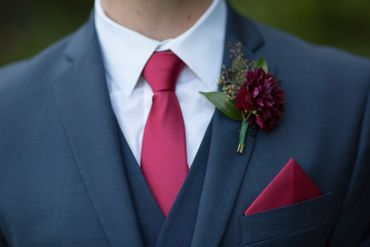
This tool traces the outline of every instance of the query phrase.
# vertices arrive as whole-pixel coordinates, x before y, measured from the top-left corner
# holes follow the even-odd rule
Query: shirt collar
[[[191,71],[210,89],[214,89],[220,74],[222,62],[225,36],[227,8],[224,0],[213,0],[213,3],[193,26],[185,32],[176,38],[160,42],[147,37],[139,33],[122,26],[111,20],[104,12],[101,5],[100,0],[96,0],[95,5],[95,23],[99,41],[101,46],[106,71],[107,75],[117,87],[127,95],[131,95],[137,83],[143,69],[150,56],[156,51],[167,50],[172,50],[178,57],[182,59]]]

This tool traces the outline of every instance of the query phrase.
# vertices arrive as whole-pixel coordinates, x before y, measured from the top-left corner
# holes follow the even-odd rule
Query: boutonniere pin
[[[241,121],[241,126],[239,136],[239,142],[236,153],[243,154],[246,144],[246,137],[249,127],[253,128],[250,135],[255,136],[258,130],[269,132],[273,130],[282,116],[284,109],[284,93],[279,86],[276,78],[272,75],[268,73],[268,65],[264,59],[259,59],[255,61],[249,61],[243,55],[241,42],[234,45],[229,44],[230,54],[232,59],[232,63],[230,68],[223,67],[222,73],[219,82],[222,87],[222,92],[212,92],[202,93],[210,102],[214,104],[216,108],[230,118],[237,121]]]

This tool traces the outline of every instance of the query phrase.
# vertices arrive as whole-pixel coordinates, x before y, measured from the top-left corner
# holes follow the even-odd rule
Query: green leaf
[[[241,111],[236,108],[233,102],[228,99],[226,94],[223,92],[210,92],[204,93],[206,92],[199,92],[203,95],[212,103],[216,106],[217,109],[230,118],[234,120],[239,120],[237,121],[243,120]]]
[[[265,59],[263,58],[259,58],[261,59],[256,60],[254,66],[254,68],[262,68],[267,74],[268,72],[268,65]]]

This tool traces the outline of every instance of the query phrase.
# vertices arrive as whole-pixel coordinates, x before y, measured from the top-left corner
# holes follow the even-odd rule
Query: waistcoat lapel
[[[207,167],[210,143],[211,142],[212,122],[208,127],[202,142],[186,179],[179,193],[168,217],[163,226],[157,242],[157,247],[177,246],[182,247],[186,247],[190,246],[198,213],[199,203],[202,191],[205,173]]]
[[[120,134],[121,140],[122,155],[124,166],[125,171],[127,172],[129,185],[130,185],[130,190],[133,201],[142,238],[145,246],[155,246],[162,227],[165,221],[166,220],[156,202],[147,184],[139,166],[131,151],[129,146],[123,134]]]
[[[207,129],[206,133],[187,177],[167,218],[165,218],[156,203],[147,185],[139,167],[123,135],[121,135],[122,150],[124,165],[128,178],[131,193],[134,203],[138,221],[141,233],[145,246],[154,246],[161,247],[174,246],[185,247],[191,245],[195,222],[196,222],[197,214],[207,162],[211,136],[212,124],[211,122]]]
[[[109,242],[112,247],[130,246],[137,247],[143,246],[133,206],[130,196],[126,175],[122,165],[118,133],[111,107],[99,45],[97,39],[93,18],[90,18],[89,22],[73,36],[66,50],[66,56],[71,62],[70,67],[57,78],[54,84],[54,91],[62,122],[64,126],[78,169],[85,184],[87,192]]]

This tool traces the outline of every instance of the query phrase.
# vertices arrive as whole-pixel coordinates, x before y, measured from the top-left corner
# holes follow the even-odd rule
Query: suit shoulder
[[[331,47],[326,46],[322,46],[311,43],[292,35],[277,29],[260,23],[254,22],[254,23],[258,28],[263,36],[264,37],[265,45],[269,47],[274,46],[278,52],[283,52],[287,54],[297,51],[300,53],[308,52],[312,55],[317,56],[322,55],[320,56],[331,58],[339,58],[341,61],[349,59],[353,62],[353,61],[369,63],[370,61],[369,59],[354,55],[348,52],[338,49]]]
[[[67,62],[64,56],[63,57],[63,52],[71,36],[68,36],[50,46],[33,57],[29,59],[17,62],[0,68],[0,94],[7,94],[13,91],[21,92],[24,89],[34,87],[47,80],[44,80],[59,71],[62,66],[60,66]]]
[[[70,38],[66,37],[42,51],[42,52],[30,59],[6,66],[0,70],[0,115],[7,121],[0,121],[0,128],[4,130],[14,128],[14,122],[20,126],[23,123],[16,120],[18,119],[27,119],[34,112],[42,109],[46,101],[52,93],[52,83],[55,77],[63,71],[69,62],[64,55],[65,48]]]
[[[279,68],[294,71],[303,75],[313,74],[324,81],[333,82],[345,87],[350,83],[356,83],[356,87],[368,90],[370,85],[370,60],[350,53],[342,50],[331,47],[317,45],[310,43],[286,33],[259,23],[255,23],[262,35],[265,41],[264,48],[266,54],[272,54],[271,57],[279,63]],[[333,81],[333,77],[338,78]]]

